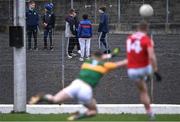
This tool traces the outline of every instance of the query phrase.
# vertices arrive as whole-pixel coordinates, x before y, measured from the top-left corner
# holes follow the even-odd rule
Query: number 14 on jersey
[[[127,42],[127,50],[130,54],[131,51],[135,51],[135,53],[140,53],[142,49],[140,40],[135,40],[133,43],[131,39],[128,39]]]

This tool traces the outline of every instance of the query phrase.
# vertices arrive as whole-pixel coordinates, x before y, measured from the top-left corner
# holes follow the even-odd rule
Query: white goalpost
[[[12,1],[15,3],[13,5],[14,9],[14,26],[21,26],[23,29],[23,36],[24,46],[20,48],[13,47],[13,52],[14,70],[14,106],[13,111],[16,112],[26,112],[26,45],[25,47],[26,43],[25,44],[26,37],[25,14],[25,0],[16,0]]]

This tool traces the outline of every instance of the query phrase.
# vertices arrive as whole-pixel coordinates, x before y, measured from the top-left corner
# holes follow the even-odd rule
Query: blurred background
[[[31,51],[26,50],[27,60],[27,99],[38,92],[45,92],[54,94],[65,86],[69,84],[72,80],[76,78],[82,62],[78,60],[79,56],[69,60],[66,56],[67,39],[64,37],[65,19],[70,8],[77,9],[79,20],[83,14],[87,13],[90,17],[93,24],[93,37],[91,43],[91,51],[97,50],[98,46],[98,34],[97,29],[99,21],[99,15],[98,10],[100,6],[105,5],[107,8],[107,13],[109,16],[109,22],[110,32],[108,36],[109,47],[112,49],[116,47],[120,47],[122,51],[119,57],[118,57],[113,60],[119,60],[125,58],[125,44],[126,38],[130,31],[134,30],[135,26],[139,21],[143,19],[139,14],[139,7],[144,3],[151,4],[154,9],[154,16],[148,19],[150,26],[150,36],[155,40],[155,47],[157,54],[160,71],[163,77],[163,81],[161,83],[155,82],[154,83],[148,82],[149,88],[153,99],[153,103],[170,104],[180,104],[180,88],[179,90],[180,82],[179,83],[180,75],[180,22],[180,0],[34,0],[36,3],[36,8],[40,16],[42,17],[44,10],[44,4],[50,2],[54,3],[54,12],[56,16],[56,26],[53,34],[54,46],[55,46],[54,51],[42,50],[43,46],[43,35],[42,20],[40,20],[39,27],[40,29],[38,33],[38,51],[33,50]],[[0,0],[0,104],[13,104],[13,49],[9,47],[9,41],[8,30],[9,26],[13,25],[13,0]],[[127,79],[126,69],[118,69],[105,76],[95,90],[95,96],[98,102],[102,104],[134,104],[139,102],[137,90],[133,82]]]

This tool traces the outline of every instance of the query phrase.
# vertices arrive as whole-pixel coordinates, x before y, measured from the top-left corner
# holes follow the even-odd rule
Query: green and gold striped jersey
[[[87,60],[82,64],[81,69],[79,74],[78,79],[82,80],[93,87],[95,87],[103,76],[103,75],[107,73],[111,70],[117,68],[117,65],[115,63],[111,62],[106,62],[98,61],[94,59],[89,59],[91,60]]]

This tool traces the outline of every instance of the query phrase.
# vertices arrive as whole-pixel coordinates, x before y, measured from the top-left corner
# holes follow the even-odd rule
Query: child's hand
[[[45,28],[47,25],[45,22],[44,24]]]

